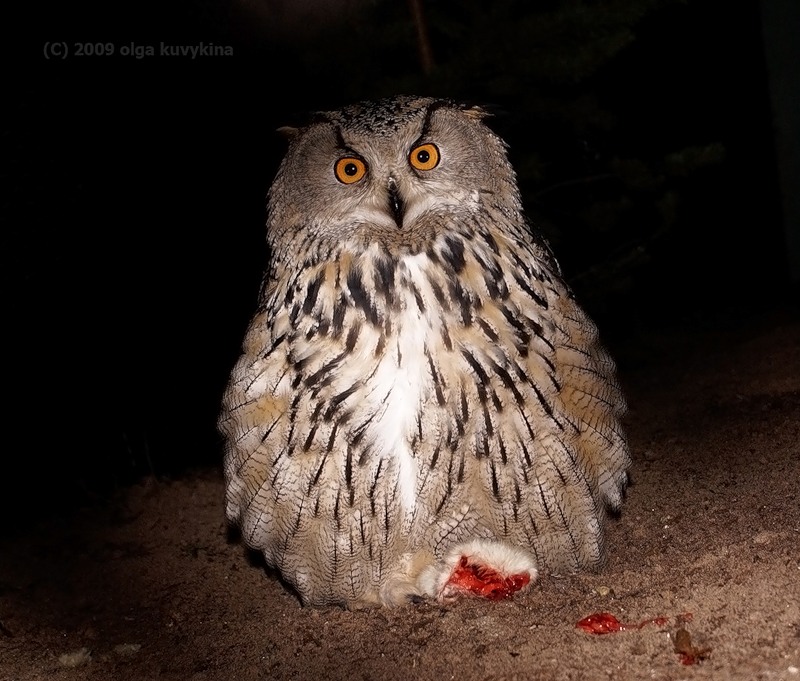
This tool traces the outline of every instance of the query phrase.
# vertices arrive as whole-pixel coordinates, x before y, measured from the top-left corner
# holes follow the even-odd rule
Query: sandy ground
[[[398,609],[363,612],[306,609],[226,531],[222,510],[223,488],[219,470],[202,470],[170,483],[151,479],[121,494],[114,504],[41,521],[31,532],[0,542],[0,680],[249,679],[458,679],[763,679],[800,680],[800,324],[796,312],[782,312],[734,326],[686,334],[686,329],[635,336],[616,348],[630,405],[629,429],[634,457],[633,481],[623,513],[609,528],[609,562],[600,574],[544,575],[530,592],[505,602],[466,601],[447,608],[428,603]],[[575,626],[582,617],[605,610],[629,625],[661,616],[669,620],[602,636],[589,634]],[[675,634],[682,627],[703,659],[685,666],[675,648]]]

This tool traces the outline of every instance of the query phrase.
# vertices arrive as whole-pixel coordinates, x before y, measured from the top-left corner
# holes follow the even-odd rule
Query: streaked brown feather
[[[620,423],[625,408],[612,361],[598,341],[596,328],[577,305],[548,249],[527,230],[518,208],[518,196],[481,195],[482,215],[476,218],[455,205],[419,218],[413,227],[414,238],[377,229],[368,241],[364,224],[355,225],[349,238],[320,242],[272,223],[273,264],[224,400],[220,428],[226,438],[227,513],[249,545],[259,549],[308,604],[342,603],[351,607],[398,601],[398,594],[414,594],[415,575],[458,543],[481,537],[529,548],[541,567],[557,570],[597,566],[602,559],[604,507],[618,508],[630,458]],[[302,238],[304,258],[295,257],[292,245]],[[395,428],[398,441],[386,444]],[[390,408],[403,414],[398,424]]]

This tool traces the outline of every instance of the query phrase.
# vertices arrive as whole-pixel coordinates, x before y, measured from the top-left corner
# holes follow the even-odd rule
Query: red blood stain
[[[510,598],[514,593],[527,585],[530,580],[530,575],[526,573],[513,574],[506,577],[492,568],[480,564],[470,563],[466,556],[462,556],[459,563],[453,571],[447,583],[457,588],[494,601]]]
[[[580,628],[588,633],[597,635],[617,632],[626,630],[639,629],[649,624],[660,626],[665,625],[670,619],[663,616],[645,620],[637,624],[625,624],[620,622],[612,613],[600,612],[588,616],[577,622],[576,627]],[[688,621],[692,618],[691,613],[685,613],[679,616],[680,621]]]
[[[663,616],[644,620],[637,624],[622,624],[612,613],[600,612],[588,616],[577,622],[575,626],[591,634],[599,635],[634,629],[639,629],[649,624],[653,624],[657,626],[664,626],[670,618]],[[701,661],[710,655],[711,648],[701,648],[693,645],[689,633],[681,626],[673,636],[675,652],[679,655],[680,662],[685,665],[692,665]],[[675,620],[679,625],[690,621],[694,618],[691,612],[686,612],[675,616]]]

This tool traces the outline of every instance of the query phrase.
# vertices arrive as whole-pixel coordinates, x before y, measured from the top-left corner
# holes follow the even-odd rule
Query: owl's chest
[[[442,307],[444,283],[436,280],[428,255],[416,254],[397,258],[379,257],[363,257],[357,260],[345,257],[321,266],[308,273],[285,294],[280,287],[275,292],[271,330],[272,340],[281,340],[290,366],[296,372],[295,383],[302,382],[318,391],[327,386],[347,384],[368,390],[369,394],[393,395],[404,404],[417,399],[424,389],[429,371],[430,357],[440,343],[450,322]],[[290,299],[292,304],[287,306],[284,301]]]
[[[353,383],[358,386],[356,400],[369,422],[367,437],[376,455],[391,460],[398,473],[398,486],[404,507],[408,510],[414,509],[418,467],[414,450],[414,435],[420,430],[420,423],[431,394],[431,382],[426,357],[430,352],[428,346],[432,336],[432,327],[429,319],[405,304],[395,320],[392,331],[384,339],[376,339],[376,346],[384,346],[371,361],[364,362],[356,361],[351,366]]]
[[[424,254],[393,261],[389,272],[385,261],[371,268],[368,263],[353,264],[342,260],[308,276],[310,283],[295,298],[302,303],[292,309],[283,307],[273,320],[272,338],[284,338],[286,365],[273,367],[277,380],[276,393],[285,393],[296,425],[291,432],[305,443],[314,441],[309,453],[322,458],[329,447],[344,447],[363,462],[384,462],[382,470],[397,477],[398,491],[406,512],[414,509],[419,465],[414,449],[437,394],[437,364],[441,361],[442,331],[446,324],[428,271]]]

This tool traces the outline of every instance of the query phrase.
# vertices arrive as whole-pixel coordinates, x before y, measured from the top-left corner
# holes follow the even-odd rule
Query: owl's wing
[[[426,345],[436,399],[429,399],[425,419],[429,431],[414,444],[421,463],[420,498],[428,542],[439,556],[450,544],[476,536],[496,538],[533,549],[540,566],[566,570],[596,565],[603,559],[602,530],[605,507],[618,508],[627,478],[629,455],[620,421],[626,406],[615,377],[615,365],[598,341],[597,329],[578,305],[557,271],[549,250],[533,241],[528,233],[508,227],[502,231],[482,229],[472,238],[454,238],[450,246],[445,245],[428,277],[435,285],[422,296],[435,298],[438,289],[445,321]],[[461,253],[459,259],[447,258],[447,249]]]

